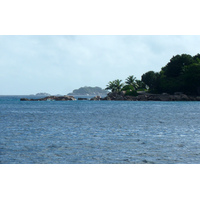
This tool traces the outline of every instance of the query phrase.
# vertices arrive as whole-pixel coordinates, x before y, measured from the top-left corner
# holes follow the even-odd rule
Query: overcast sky
[[[172,56],[185,53],[193,56],[199,53],[200,36],[166,36],[162,35],[151,36],[143,35],[139,36],[135,35],[130,36],[94,35],[88,36],[84,35],[69,36],[71,35],[62,36],[58,35],[54,36],[37,35],[33,36],[30,35],[26,36],[14,35],[2,36],[1,34],[0,39],[0,95],[25,94],[25,95],[34,94],[41,92],[46,92],[52,94],[66,94],[82,86],[98,86],[105,88],[108,82],[117,79],[125,80],[129,75],[134,75],[137,79],[141,79],[141,75],[148,71],[152,70],[158,72],[161,68],[167,64]]]

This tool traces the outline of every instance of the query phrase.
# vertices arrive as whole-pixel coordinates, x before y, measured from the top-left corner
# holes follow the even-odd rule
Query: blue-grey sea
[[[5,164],[92,164],[160,164],[177,164],[181,163],[186,164],[200,164],[200,102],[156,102],[150,101],[146,102],[138,101],[56,101],[32,102],[19,101],[22,96],[0,96],[0,163]],[[27,98],[33,98],[28,95]]]

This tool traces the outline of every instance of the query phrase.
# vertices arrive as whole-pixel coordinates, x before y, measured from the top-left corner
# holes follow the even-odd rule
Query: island
[[[43,92],[35,94],[37,96],[52,96],[48,93]]]
[[[110,81],[105,89],[110,91],[106,98],[109,100],[121,100],[144,101],[150,100],[153,101],[200,101],[200,54],[193,56],[186,54],[179,55],[173,56],[170,60],[165,66],[161,68],[160,72],[149,71],[145,73],[141,76],[141,80],[137,80],[134,75],[128,76],[124,83],[119,79],[113,80],[115,81]]]
[[[65,96],[48,96],[44,98],[38,99],[26,99],[24,98],[20,101],[60,101],[77,100],[71,95],[94,95],[94,97],[90,99],[84,98],[78,98],[78,100],[85,100],[98,101],[102,100],[125,101],[200,101],[200,54],[193,56],[186,54],[179,55],[173,56],[170,60],[165,66],[161,68],[160,72],[149,71],[145,73],[141,76],[141,80],[137,80],[133,75],[128,76],[124,83],[121,79],[117,79],[108,83],[105,89],[98,87],[87,87],[87,86],[77,89]]]
[[[96,86],[97,87],[84,86],[86,87],[81,87],[78,89],[73,90],[73,92],[72,93],[68,93],[68,95],[72,95],[75,96],[73,95],[82,96],[90,96],[94,95],[99,96],[106,96],[108,92],[107,90],[101,88]]]

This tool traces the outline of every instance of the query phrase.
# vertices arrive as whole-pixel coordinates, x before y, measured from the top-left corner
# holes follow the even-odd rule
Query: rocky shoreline
[[[166,94],[167,93],[159,94],[154,94],[146,93],[140,94],[137,96],[131,96],[125,95],[125,92],[122,92],[118,93],[108,93],[106,97],[102,98],[100,96],[96,96],[90,99],[86,98],[78,98],[78,100],[83,100],[98,101],[102,100],[105,101],[105,100],[112,101],[200,101],[200,96],[191,96],[180,93],[175,93],[174,95]],[[20,101],[73,101],[77,100],[77,99],[72,96],[64,95],[66,96],[48,96],[43,98],[37,99],[33,99],[21,98]]]
[[[140,94],[137,96],[128,96],[123,92],[119,93],[110,93],[104,98],[100,100],[113,100],[120,101],[118,100],[125,101],[200,101],[200,96],[191,96],[180,93],[175,93],[174,95],[166,94],[167,93],[159,94],[154,94],[146,93]]]
[[[66,96],[48,96],[43,98],[37,99],[31,99],[25,98],[21,98],[20,101],[68,101],[73,100],[71,101],[77,100],[72,96],[64,95]]]

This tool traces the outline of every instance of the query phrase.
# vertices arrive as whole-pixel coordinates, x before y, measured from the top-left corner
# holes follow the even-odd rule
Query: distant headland
[[[97,87],[84,86],[86,87],[81,87],[78,89],[73,90],[73,92],[72,93],[68,93],[68,95],[79,95],[90,96],[94,95],[95,96],[103,96],[107,95],[108,91],[105,90],[101,88],[96,86]]]
[[[43,92],[35,94],[37,96],[50,96],[51,94]]]

